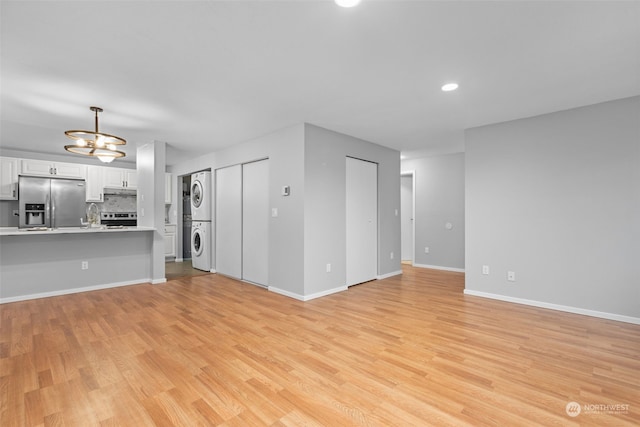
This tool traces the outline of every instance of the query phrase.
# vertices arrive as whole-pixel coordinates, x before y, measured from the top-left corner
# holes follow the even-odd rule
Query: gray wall
[[[640,96],[494,125],[470,129],[466,133],[466,290],[495,296],[525,300],[637,318],[640,312]],[[515,271],[516,282],[506,281],[507,270]],[[490,275],[481,275],[482,265],[490,265]]]
[[[415,181],[415,246],[414,265],[457,270],[465,270],[465,160],[464,153],[453,154],[415,159],[402,160],[402,172],[414,171]],[[452,229],[445,228],[446,223],[451,223]],[[425,253],[425,247],[429,247],[429,253]]]
[[[379,220],[378,239],[378,275],[382,276],[400,272],[400,165],[399,152],[352,137],[312,125],[305,124],[305,209],[304,213],[305,235],[304,243],[305,251],[305,295],[312,295],[345,286],[346,280],[346,156],[378,163],[378,216]],[[332,272],[326,273],[326,263],[332,264]],[[395,259],[389,258],[392,251]]]
[[[153,231],[115,231],[100,233],[54,234],[27,234],[16,236],[0,236],[0,299],[16,300],[82,290],[88,290],[127,284],[145,283],[151,279],[151,259],[149,255],[152,249]],[[89,268],[85,270],[81,269],[81,261],[88,261]]]
[[[321,294],[345,286],[346,277],[345,258],[345,157],[351,156],[379,162],[379,204],[380,208],[379,251],[379,275],[400,272],[400,217],[395,215],[395,209],[400,209],[399,188],[399,152],[308,124],[299,124],[250,141],[232,146],[227,149],[196,158],[170,167],[170,172],[178,176],[206,169],[215,169],[269,157],[269,192],[270,208],[278,208],[278,217],[271,217],[269,224],[269,286],[296,297]],[[290,186],[291,195],[284,197],[281,192],[283,186]],[[332,263],[332,273],[326,274],[326,263]],[[396,255],[394,260],[388,259],[391,251]],[[211,199],[215,198],[212,184]]]
[[[297,295],[304,295],[304,124],[299,124],[217,152],[198,157],[173,166],[169,169],[177,176],[189,174],[197,171],[209,169],[213,171],[220,168],[266,158],[269,158],[269,197],[270,207],[278,209],[278,217],[269,219],[269,285]],[[291,189],[291,195],[287,197],[281,196],[281,188],[288,185]],[[215,175],[212,172],[212,187],[210,197],[214,201]],[[215,269],[215,254],[212,253],[212,264]],[[215,243],[215,234],[211,239]]]

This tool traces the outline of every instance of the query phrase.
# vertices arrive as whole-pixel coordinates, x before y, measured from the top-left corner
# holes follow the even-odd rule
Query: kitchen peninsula
[[[155,227],[132,227],[109,229],[103,227],[89,228],[73,227],[54,229],[27,231],[13,227],[0,228],[0,267],[1,271],[0,298],[1,303],[135,284],[151,282],[152,274],[152,249]]]

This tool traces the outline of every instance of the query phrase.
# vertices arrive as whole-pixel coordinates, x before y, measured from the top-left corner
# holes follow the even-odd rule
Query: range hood
[[[117,188],[113,188],[105,187],[103,190],[103,194],[106,195],[112,195],[129,196],[133,196],[133,197],[137,196],[137,190],[133,189]]]

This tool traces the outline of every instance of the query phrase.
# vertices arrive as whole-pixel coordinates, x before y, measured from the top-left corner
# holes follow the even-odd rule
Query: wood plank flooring
[[[403,264],[404,275],[352,287],[348,291],[304,303],[214,274],[182,278],[159,285],[139,285],[1,305],[0,335],[0,424],[4,426],[391,426],[500,426],[563,425],[636,426],[640,424],[640,326],[506,303],[463,295],[463,274],[414,268]],[[566,411],[568,402],[578,402],[582,412],[571,418]]]

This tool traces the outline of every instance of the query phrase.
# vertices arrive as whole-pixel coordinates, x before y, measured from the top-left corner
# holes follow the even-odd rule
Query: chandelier
[[[91,106],[90,110],[95,112],[95,131],[81,130],[71,130],[65,131],[65,135],[74,140],[76,144],[65,145],[65,150],[75,154],[79,154],[89,156],[96,157],[104,163],[111,163],[115,158],[124,157],[126,153],[117,150],[117,146],[126,145],[126,140],[117,136],[99,132],[98,119],[98,113],[104,110],[99,107]]]

